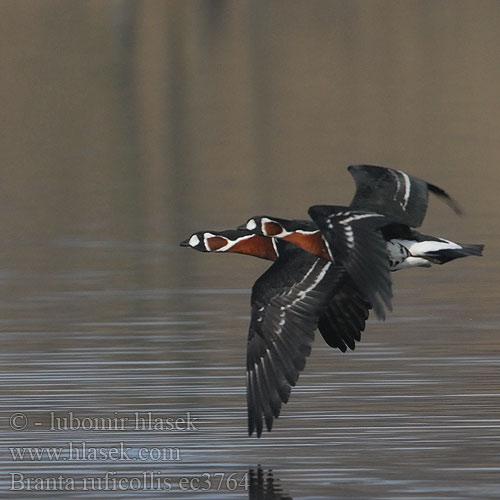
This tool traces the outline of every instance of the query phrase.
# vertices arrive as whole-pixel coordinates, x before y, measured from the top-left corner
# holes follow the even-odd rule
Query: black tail
[[[427,252],[424,257],[435,264],[443,264],[453,260],[459,258],[470,256],[482,256],[484,245],[466,244],[458,244],[462,247],[458,249],[446,249],[440,250],[433,252]]]
[[[460,244],[463,250],[464,254],[463,256],[475,255],[476,256],[482,256],[483,248],[484,250],[484,245],[480,244],[481,245],[473,244]]]

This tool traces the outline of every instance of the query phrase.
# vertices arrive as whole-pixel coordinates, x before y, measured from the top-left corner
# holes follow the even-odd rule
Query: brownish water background
[[[110,1],[1,0],[0,5],[0,114],[1,120],[0,175],[0,364],[2,424],[1,498],[68,498],[68,493],[9,492],[11,471],[44,477],[61,473],[79,479],[113,471],[128,478],[148,470],[174,479],[216,472],[242,475],[257,464],[273,469],[293,498],[405,499],[498,498],[500,442],[499,200],[500,113],[500,3],[496,1],[189,1]],[[196,230],[234,227],[256,213],[301,218],[312,203],[349,203],[354,186],[345,166],[365,162],[400,168],[442,186],[463,203],[466,214],[460,219],[434,199],[422,230],[462,242],[487,244],[486,256],[454,262],[442,267],[394,274],[394,312],[385,324],[370,322],[359,349],[346,355],[330,350],[318,338],[310,361],[272,433],[259,440],[246,438],[244,370],[249,288],[267,264],[240,256],[205,255],[179,248],[177,243]],[[200,421],[198,432],[108,431],[49,431],[49,411],[90,416],[152,411],[155,415],[180,416],[190,410]],[[13,461],[11,446],[62,446],[81,441],[107,448],[121,441],[134,448],[169,446],[181,449],[181,462],[86,460]],[[75,488],[72,498],[246,498],[249,494],[219,491],[90,491]],[[9,430],[8,417],[24,411],[30,423],[24,431]]]

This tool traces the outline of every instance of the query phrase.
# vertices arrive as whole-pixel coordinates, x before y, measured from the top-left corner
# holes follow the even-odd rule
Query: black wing
[[[427,208],[429,191],[442,199],[458,214],[462,213],[458,203],[439,187],[401,171],[388,168],[370,165],[355,165],[347,167],[356,182],[356,191],[350,206],[353,210],[371,211],[387,215],[395,222],[413,227],[417,227],[421,225],[425,216]]]
[[[378,318],[383,319],[385,315],[384,307],[391,310],[392,286],[387,255],[386,243],[379,229],[382,225],[386,225],[391,222],[383,215],[370,212],[353,211],[345,207],[322,205],[309,208],[309,215],[317,223],[334,262],[338,265],[344,266],[356,286],[366,297],[371,304]]]
[[[361,334],[364,330],[371,306],[363,294],[358,289],[348,274],[344,271],[342,279],[339,279],[338,283],[333,293],[333,297],[320,319],[318,325],[318,329],[328,345],[334,348],[337,348],[344,352],[349,348],[355,350],[355,342],[361,340]]]
[[[252,290],[252,307],[247,350],[247,395],[249,436],[255,431],[259,437],[263,428],[263,416],[268,430],[272,429],[273,419],[279,416],[281,405],[288,401],[291,389],[296,383],[300,372],[304,369],[306,357],[310,354],[314,333],[321,315],[331,298],[331,293],[336,281],[341,275],[333,263],[313,256],[297,248],[292,257],[285,260],[280,257],[256,282]]]

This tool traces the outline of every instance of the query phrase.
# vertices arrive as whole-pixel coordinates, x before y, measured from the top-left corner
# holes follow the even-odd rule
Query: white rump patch
[[[420,256],[425,257],[426,253],[430,252],[434,252],[442,250],[455,249],[460,249],[461,246],[451,241],[442,239],[443,240],[437,241],[431,240],[427,241],[417,242],[413,242],[405,240],[397,240],[404,244],[408,249],[413,256]]]
[[[441,250],[454,249],[460,249],[461,246],[451,241],[442,239],[437,241],[431,240],[418,242],[410,240],[400,239],[394,239],[387,242],[387,248],[388,256],[391,266],[392,271],[400,269],[415,267],[431,267],[431,262],[425,258],[429,253],[433,253]]]

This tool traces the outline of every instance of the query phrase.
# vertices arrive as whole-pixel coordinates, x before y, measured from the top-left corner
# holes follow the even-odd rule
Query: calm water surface
[[[328,499],[495,499],[500,491],[500,284],[498,222],[498,50],[500,9],[497,2],[456,2],[451,10],[445,2],[383,2],[381,12],[369,2],[314,2],[285,9],[246,2],[1,2],[0,15],[8,70],[1,81],[2,108],[7,114],[2,155],[0,277],[0,498],[13,499],[51,498]],[[258,439],[246,437],[245,355],[250,287],[268,264],[238,255],[203,255],[178,246],[178,242],[199,229],[234,227],[258,212],[300,218],[311,203],[349,203],[354,185],[344,166],[361,160],[402,168],[445,187],[463,202],[467,215],[459,219],[433,199],[424,231],[460,241],[487,244],[486,256],[394,274],[394,311],[384,324],[371,320],[356,351],[344,354],[330,349],[318,337],[305,370],[271,433]]]

